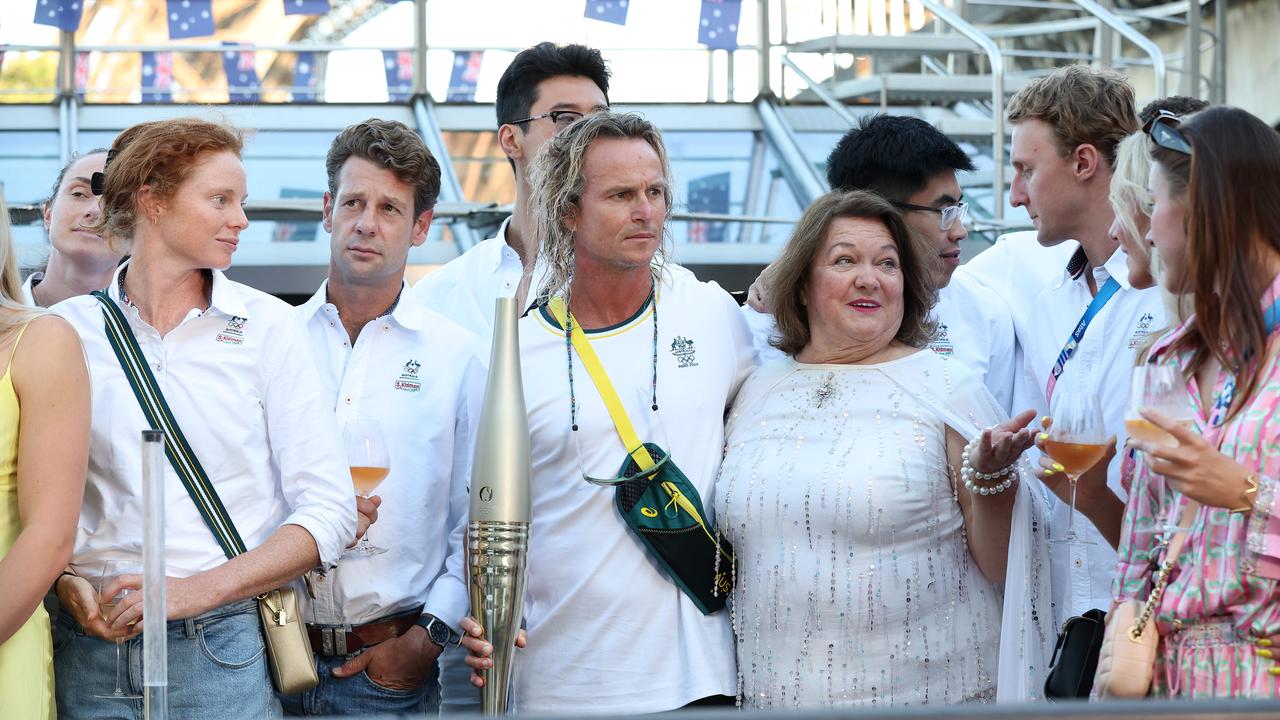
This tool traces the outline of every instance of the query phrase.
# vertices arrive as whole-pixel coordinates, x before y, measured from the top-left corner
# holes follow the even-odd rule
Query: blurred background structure
[[[1133,79],[1140,104],[1160,95],[1187,94],[1243,107],[1272,123],[1279,119],[1280,2],[1273,0],[457,0],[5,0],[0,9],[0,179],[13,210],[22,261],[38,266],[46,244],[37,210],[62,163],[76,152],[107,145],[122,128],[144,120],[188,114],[221,116],[255,132],[246,149],[251,224],[236,255],[231,276],[290,299],[314,292],[327,269],[328,238],[318,224],[325,151],[339,129],[372,116],[395,119],[418,129],[445,169],[442,202],[428,242],[411,255],[411,275],[418,278],[491,233],[514,198],[514,178],[496,141],[493,102],[497,80],[516,51],[544,40],[585,43],[602,50],[614,73],[611,101],[617,109],[643,113],[665,131],[677,184],[677,220],[672,229],[676,260],[731,289],[742,289],[777,252],[803,208],[826,189],[824,160],[838,138],[860,115],[885,111],[921,116],[961,143],[979,168],[961,179],[971,208],[966,257],[979,252],[1005,230],[1027,228],[1025,212],[1008,207],[1007,128],[1002,120],[1004,102],[1029,79],[1071,62],[1115,67]]]

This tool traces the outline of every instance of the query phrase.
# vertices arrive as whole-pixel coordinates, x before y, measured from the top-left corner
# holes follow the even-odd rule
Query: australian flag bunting
[[[83,101],[86,93],[89,82],[90,58],[90,53],[86,51],[78,51],[76,55],[74,77],[75,92],[78,99]]]
[[[33,23],[57,27],[61,30],[74,33],[78,30],[82,16],[84,0],[37,0]]]
[[[142,52],[141,86],[143,103],[166,103],[172,101],[172,52]]]
[[[597,20],[623,26],[626,25],[627,14],[629,6],[629,0],[585,0],[584,18]]]
[[[738,47],[737,39],[741,10],[741,0],[701,0],[701,7],[698,36],[698,42],[710,48],[732,50]]]
[[[229,100],[233,103],[251,103],[260,101],[260,83],[255,66],[255,53],[250,44],[224,41],[223,64],[228,86]]]
[[[170,39],[212,36],[216,30],[212,9],[212,0],[166,0],[167,5],[166,9],[169,34]]]
[[[296,102],[314,102],[316,98],[317,78],[315,62],[315,53],[310,51],[298,52],[296,56],[294,77],[292,85],[292,99]]]
[[[330,9],[330,5],[329,0],[283,0],[285,15],[317,15],[327,13]]]
[[[691,213],[727,214],[729,210],[729,195],[730,173],[725,172],[694,179],[689,182],[687,207]],[[714,243],[724,242],[727,229],[727,222],[694,220],[689,223],[688,242],[693,243],[709,242]]]
[[[383,50],[384,64],[389,102],[405,102],[411,97],[413,88],[413,52],[402,50],[397,51]]]
[[[474,102],[483,56],[483,51],[463,51],[455,53],[453,66],[446,98],[446,102]]]

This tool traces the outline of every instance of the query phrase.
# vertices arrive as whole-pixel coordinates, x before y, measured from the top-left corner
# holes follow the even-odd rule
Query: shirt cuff
[[[470,604],[469,595],[465,584],[452,575],[444,574],[435,581],[428,592],[424,613],[430,613],[445,622],[457,633],[462,634],[460,620],[470,614]]]
[[[335,566],[346,547],[354,537],[356,527],[354,507],[350,507],[348,522],[343,522],[341,517],[323,515],[307,510],[296,511],[286,518],[282,524],[297,525],[310,533],[317,546],[321,568],[331,569]]]
[[[1247,522],[1245,563],[1247,572],[1271,579],[1280,580],[1280,516],[1274,514],[1278,490],[1280,486],[1276,479],[1263,475],[1258,475],[1258,488],[1254,500],[1254,507]]]

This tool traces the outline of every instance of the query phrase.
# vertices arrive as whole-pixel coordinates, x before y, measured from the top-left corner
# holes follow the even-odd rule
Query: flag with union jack
[[[455,53],[453,66],[446,98],[448,102],[474,102],[483,56],[483,51],[462,51]]]
[[[256,70],[255,53],[250,44],[224,41],[223,64],[228,86],[229,101],[233,103],[251,103],[260,101],[260,81]]]
[[[387,89],[390,102],[404,102],[410,99],[413,89],[413,53],[406,50],[383,50]]]
[[[166,103],[172,101],[172,53],[167,51],[160,52],[142,52],[141,86],[142,90],[142,103]]]
[[[74,77],[76,97],[83,102],[89,81],[89,69],[90,71],[89,57],[90,53],[86,51],[77,51],[76,56]]]

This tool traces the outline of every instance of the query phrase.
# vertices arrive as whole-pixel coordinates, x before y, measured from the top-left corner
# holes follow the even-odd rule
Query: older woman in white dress
[[[1047,604],[1047,572],[1041,487],[1017,463],[1031,441],[1031,410],[1007,421],[979,379],[925,348],[933,330],[927,318],[935,296],[915,240],[897,211],[874,194],[828,193],[807,210],[778,262],[772,285],[778,331],[773,343],[789,356],[761,367],[742,387],[727,425],[727,450],[715,494],[720,527],[735,545],[738,565],[732,603],[743,704],[752,707],[943,704],[997,699],[1031,699],[1038,695],[1054,636]]]

